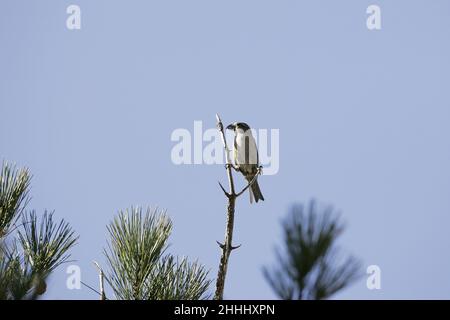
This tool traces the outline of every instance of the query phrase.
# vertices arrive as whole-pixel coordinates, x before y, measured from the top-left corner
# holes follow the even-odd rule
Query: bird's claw
[[[239,167],[233,164],[226,164],[225,167],[227,170],[230,168],[234,169],[237,173],[238,172],[240,171]]]
[[[262,175],[263,173],[263,166],[259,166],[258,169],[257,174]]]

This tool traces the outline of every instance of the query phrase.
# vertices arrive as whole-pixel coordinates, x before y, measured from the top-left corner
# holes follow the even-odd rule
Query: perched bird
[[[226,129],[233,130],[235,134],[234,143],[234,161],[235,165],[234,169],[242,173],[247,181],[250,183],[259,171],[259,158],[256,143],[249,126],[245,123],[241,122],[236,122],[228,125]],[[253,203],[253,199],[257,202],[264,199],[259,187],[257,179],[256,179],[249,189],[250,193],[250,203]]]

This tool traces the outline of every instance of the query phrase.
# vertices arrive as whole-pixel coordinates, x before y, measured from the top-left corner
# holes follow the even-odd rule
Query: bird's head
[[[235,122],[227,126],[227,129],[235,131],[240,130],[244,132],[245,132],[251,128],[245,123],[243,122]]]

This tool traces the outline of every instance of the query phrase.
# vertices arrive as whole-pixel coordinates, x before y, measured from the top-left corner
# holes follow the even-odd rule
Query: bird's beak
[[[226,129],[233,130],[235,129],[235,125],[233,124],[231,124],[227,126]]]

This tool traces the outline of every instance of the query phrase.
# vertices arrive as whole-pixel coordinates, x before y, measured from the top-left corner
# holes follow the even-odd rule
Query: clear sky
[[[106,226],[118,210],[135,205],[164,207],[174,221],[171,252],[199,259],[216,276],[220,253],[215,240],[223,240],[226,203],[216,181],[227,181],[222,165],[174,165],[171,160],[172,131],[181,127],[193,132],[194,120],[203,121],[204,128],[214,128],[216,111],[226,123],[243,120],[255,128],[280,129],[280,166],[278,174],[261,177],[259,182],[266,201],[252,206],[246,197],[238,201],[234,241],[243,247],[232,253],[224,297],[238,299],[275,297],[262,275],[261,266],[274,262],[273,248],[281,239],[279,223],[293,202],[305,202],[313,197],[340,210],[348,226],[339,244],[368,265],[380,265],[382,290],[368,291],[365,278],[334,297],[339,298],[450,298],[450,95],[450,2],[446,0],[349,1],[183,0],[171,1],[1,0],[0,5],[0,159],[29,167],[33,174],[31,208],[56,210],[56,216],[68,220],[81,237],[71,254],[81,268],[83,281],[97,287],[97,275],[92,259],[105,265],[102,250],[106,243]],[[66,290],[65,266],[54,272],[46,298],[98,299],[89,289]],[[366,26],[366,8],[373,3],[381,6],[382,30],[369,31]],[[81,30],[66,29],[66,8],[72,3],[81,7]]]

